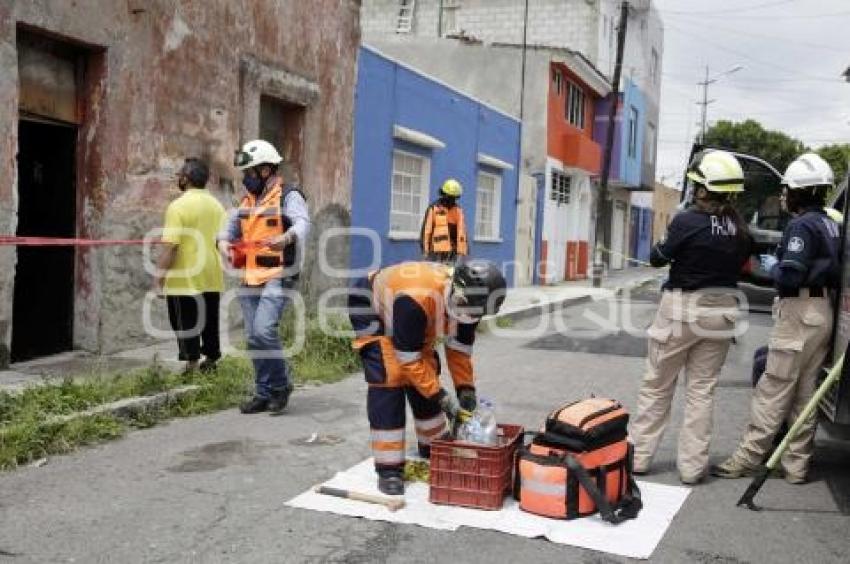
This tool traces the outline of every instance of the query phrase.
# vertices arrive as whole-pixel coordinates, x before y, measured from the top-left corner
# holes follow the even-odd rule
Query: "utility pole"
[[[629,3],[624,1],[621,5],[616,60],[612,81],[611,104],[609,110],[607,134],[603,158],[602,175],[597,196],[597,206],[595,236],[595,243],[596,249],[592,273],[593,287],[600,287],[604,269],[603,248],[609,247],[610,219],[607,212],[611,208],[607,207],[608,191],[608,186],[614,142],[616,119],[619,102],[619,90],[623,61],[629,9]]]
[[[707,128],[707,109],[710,104],[716,101],[715,99],[708,100],[708,89],[709,85],[715,82],[722,77],[742,70],[744,67],[739,64],[717,75],[713,78],[709,78],[709,68],[706,64],[705,73],[705,80],[697,84],[703,87],[703,93],[702,100],[696,103],[702,107],[701,116],[701,125],[700,144],[705,146],[705,139]]]
[[[696,103],[702,106],[701,113],[701,126],[700,145],[704,145],[707,126],[707,108],[709,104],[715,102],[715,100],[708,100],[708,85],[715,81],[709,79],[709,68],[706,64],[705,71],[705,81],[697,83],[703,87],[703,94],[702,101]]]

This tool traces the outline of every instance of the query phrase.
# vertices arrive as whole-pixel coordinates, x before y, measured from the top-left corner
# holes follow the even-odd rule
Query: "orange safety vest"
[[[282,213],[282,205],[284,194],[281,178],[276,178],[273,185],[266,190],[258,201],[256,196],[249,193],[242,199],[238,211],[241,227],[242,239],[246,244],[243,248],[245,266],[244,281],[247,286],[260,286],[272,279],[283,277],[285,267],[291,267],[294,263],[295,244],[283,252],[272,249],[266,246],[252,245],[253,242],[281,235],[288,229],[289,223]]]
[[[354,347],[358,349],[377,341],[381,347],[383,363],[387,374],[387,386],[413,385],[428,398],[439,392],[441,387],[437,371],[437,360],[435,356],[435,345],[438,337],[446,336],[446,360],[455,386],[474,386],[471,358],[471,346],[462,345],[452,336],[455,332],[452,321],[446,313],[444,293],[451,276],[451,267],[431,262],[405,262],[379,270],[370,275],[372,291],[372,306],[383,322],[387,335],[359,337],[355,340]],[[425,314],[424,340],[422,348],[417,357],[406,362],[394,349],[391,336],[394,324],[405,323],[405,319],[393,319],[393,305],[395,298],[401,294],[412,298]]]
[[[468,255],[468,249],[467,238],[463,210],[459,204],[449,208],[439,203],[435,203],[428,208],[423,226],[422,241],[422,246],[424,254],[433,253],[455,253],[459,255]],[[450,224],[456,226],[457,240],[456,248],[452,247]]]

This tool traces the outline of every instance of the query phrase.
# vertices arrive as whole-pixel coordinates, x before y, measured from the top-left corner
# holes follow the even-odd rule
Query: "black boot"
[[[264,412],[269,408],[269,400],[265,398],[255,396],[241,405],[240,408],[241,413],[246,414],[252,414]]]
[[[288,403],[290,395],[294,389],[294,387],[290,382],[286,387],[278,391],[273,391],[270,399],[268,403],[268,409],[271,415],[281,415]]]
[[[403,479],[400,473],[395,472],[393,473],[389,473],[379,474],[378,481],[378,488],[383,494],[393,496],[404,495],[405,488]]]

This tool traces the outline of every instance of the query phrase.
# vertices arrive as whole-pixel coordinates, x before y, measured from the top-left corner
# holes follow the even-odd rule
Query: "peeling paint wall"
[[[86,53],[87,70],[83,91],[83,119],[78,138],[78,235],[86,238],[141,238],[150,229],[160,225],[166,204],[178,194],[173,176],[185,156],[202,155],[211,161],[210,191],[229,205],[239,199],[239,177],[231,165],[233,150],[258,132],[259,95],[269,95],[305,105],[302,166],[303,184],[315,223],[302,285],[312,293],[346,282],[328,279],[317,272],[316,241],[325,227],[350,223],[353,101],[359,31],[359,0],[260,0],[242,3],[224,0],[73,0],[0,0],[0,128],[8,133],[0,137],[0,234],[15,233],[18,81],[16,30],[48,35],[75,45]],[[138,248],[112,248],[78,252],[75,288],[75,346],[105,352],[148,340],[142,324],[143,298],[151,283]],[[0,364],[8,354],[15,253],[10,247],[0,247]],[[331,264],[347,264],[347,240],[337,237],[328,253]]]

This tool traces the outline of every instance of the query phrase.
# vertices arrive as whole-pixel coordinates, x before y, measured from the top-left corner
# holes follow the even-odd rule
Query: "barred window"
[[[559,171],[552,171],[550,197],[550,199],[558,204],[570,204],[571,181],[571,177]]]
[[[390,234],[405,236],[418,236],[422,220],[427,207],[428,201],[430,178],[430,160],[424,157],[399,151],[393,151],[393,165],[390,212]]]

